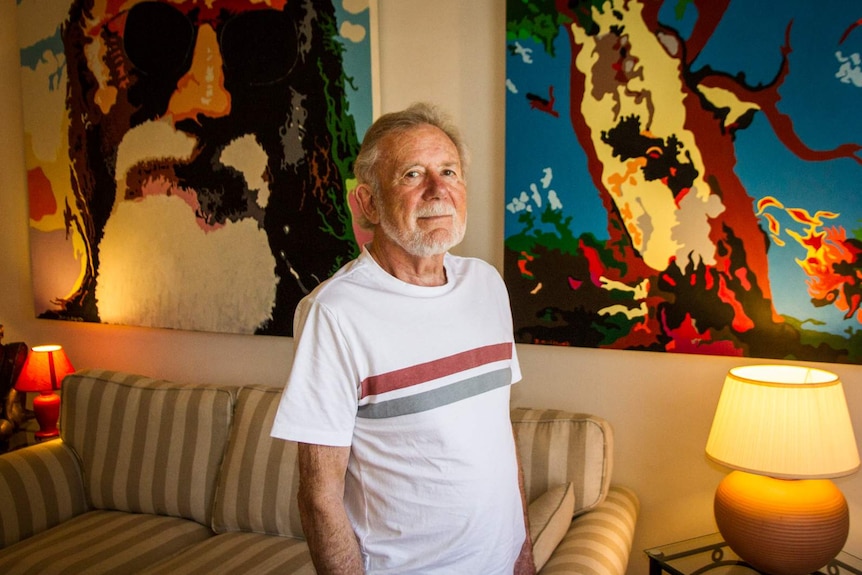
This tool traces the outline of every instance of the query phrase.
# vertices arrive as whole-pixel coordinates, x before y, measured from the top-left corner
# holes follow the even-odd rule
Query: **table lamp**
[[[74,370],[70,361],[60,345],[44,345],[33,347],[27,357],[15,385],[15,389],[21,392],[40,392],[33,400],[35,416],[41,429],[35,433],[36,437],[42,439],[59,435],[57,424],[60,408],[60,398],[55,392],[61,385],[63,378]]]
[[[830,478],[852,474],[860,467],[860,460],[842,385],[837,375],[823,370],[791,365],[752,365],[731,369],[726,377],[706,446],[706,454],[716,462],[734,469],[720,484],[715,495],[714,508],[716,523],[727,544],[743,559],[761,571],[776,575],[804,575],[823,567],[839,553],[846,541],[849,530],[849,510],[844,496]]]

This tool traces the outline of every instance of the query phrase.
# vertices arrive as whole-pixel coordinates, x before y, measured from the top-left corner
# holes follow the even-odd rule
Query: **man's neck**
[[[380,267],[386,272],[400,280],[410,284],[427,287],[441,286],[447,283],[446,271],[444,264],[444,253],[428,257],[415,256],[406,252],[399,246],[385,242],[378,242],[373,240],[368,245],[368,251]]]

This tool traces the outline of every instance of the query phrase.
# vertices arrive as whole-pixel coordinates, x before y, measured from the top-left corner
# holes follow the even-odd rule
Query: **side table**
[[[35,433],[39,430],[39,426],[35,419],[29,419],[9,437],[2,448],[0,448],[0,454],[13,451],[25,447],[39,443],[44,440],[36,437]]]
[[[672,575],[699,575],[706,572],[712,575],[748,575],[762,573],[744,561],[728,547],[718,532],[692,539],[645,550],[649,560],[649,575],[660,575],[664,573]],[[862,559],[842,551],[834,560],[812,575],[862,575]]]

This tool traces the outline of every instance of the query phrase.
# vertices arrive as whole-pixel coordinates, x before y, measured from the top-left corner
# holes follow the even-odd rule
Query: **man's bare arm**
[[[318,575],[361,575],[363,571],[361,555],[358,543],[344,507],[344,491],[345,477],[350,451],[350,447],[334,447],[300,443],[298,447],[298,466],[300,477],[298,500],[302,526],[311,554],[314,565]]]

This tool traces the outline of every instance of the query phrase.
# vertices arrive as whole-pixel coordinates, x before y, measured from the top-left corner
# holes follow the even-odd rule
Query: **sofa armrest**
[[[0,455],[0,511],[0,549],[48,529],[86,511],[87,507],[79,462],[73,452],[60,438]]]
[[[635,493],[626,487],[612,485],[605,500],[592,510],[576,517],[573,521],[568,531],[541,571],[540,575],[572,574],[611,575],[623,575],[626,571],[632,544],[636,520],[639,510],[639,501]]]

